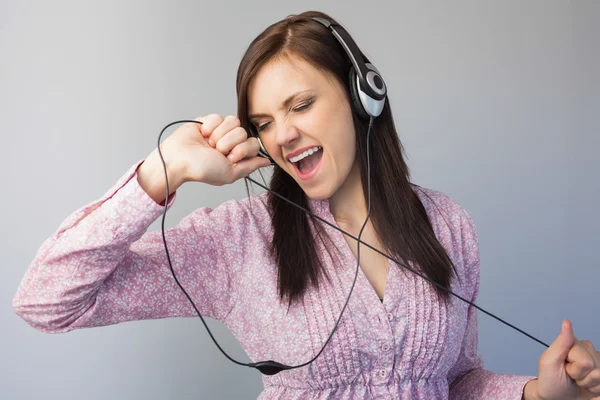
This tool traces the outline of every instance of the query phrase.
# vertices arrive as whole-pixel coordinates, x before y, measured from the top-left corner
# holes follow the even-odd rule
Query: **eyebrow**
[[[304,93],[312,91],[310,90],[303,90],[294,93],[286,98],[282,104],[280,108],[280,109],[289,108],[289,106],[293,99],[297,96]],[[253,121],[252,120],[264,117],[268,117],[269,115],[268,114],[260,113],[254,113],[256,114],[252,114],[248,115],[249,120]]]

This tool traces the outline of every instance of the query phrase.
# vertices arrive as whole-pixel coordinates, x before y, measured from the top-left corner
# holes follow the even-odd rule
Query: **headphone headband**
[[[330,29],[335,37],[345,50],[353,65],[360,83],[360,89],[375,100],[384,100],[387,90],[383,80],[374,67],[372,69],[368,68],[365,62],[361,51],[345,29],[341,25],[319,17],[312,17],[312,19]]]
[[[312,17],[313,20],[321,24],[331,31],[346,53],[352,64],[350,71],[349,82],[349,89],[353,107],[360,117],[365,118],[371,118],[378,117],[381,113],[383,109],[387,92],[387,88],[379,72],[372,64],[365,62],[365,58],[354,41],[346,30],[339,24],[323,18],[316,17]],[[264,147],[258,133],[255,133],[260,145],[259,155],[269,159],[275,164]]]

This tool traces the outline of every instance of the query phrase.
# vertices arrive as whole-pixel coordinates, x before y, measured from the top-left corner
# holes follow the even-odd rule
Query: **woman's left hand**
[[[538,363],[537,396],[542,400],[562,400],[573,399],[600,400],[600,353],[596,351],[591,342],[586,340],[579,341],[574,335],[570,321],[564,320],[562,326],[562,330],[554,342],[542,354]]]

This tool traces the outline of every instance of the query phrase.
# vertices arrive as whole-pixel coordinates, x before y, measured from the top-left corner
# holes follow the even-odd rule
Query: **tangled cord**
[[[353,291],[357,279],[360,263],[360,244],[364,245],[399,265],[458,298],[499,321],[541,344],[549,348],[549,345],[489,312],[430,279],[419,272],[376,249],[367,243],[360,241],[362,234],[370,215],[371,207],[370,162],[369,153],[370,135],[374,119],[372,116],[368,124],[367,137],[367,216],[357,237],[354,236],[311,212],[305,208],[274,192],[265,186],[246,176],[244,179],[253,183],[268,191],[277,197],[293,205],[306,213],[357,241],[357,264],[354,278],[351,288],[341,312],[331,333],[319,352],[310,360],[298,365],[290,366],[271,360],[252,363],[244,363],[231,358],[219,345],[193,301],[178,280],[173,269],[166,241],[164,225],[170,193],[166,165],[160,149],[161,138],[165,130],[175,124],[188,122],[202,124],[202,122],[195,120],[180,120],[169,123],[163,129],[159,135],[157,149],[164,168],[166,184],[166,197],[161,226],[163,241],[170,269],[176,282],[193,306],[214,343],[218,348],[228,359],[236,364],[257,369],[264,375],[274,375],[281,371],[303,367],[311,363],[321,354],[336,330]]]

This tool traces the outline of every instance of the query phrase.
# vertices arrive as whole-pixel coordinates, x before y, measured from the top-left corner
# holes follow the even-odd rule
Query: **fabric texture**
[[[264,389],[258,399],[484,399],[521,400],[525,383],[536,377],[498,374],[485,370],[478,349],[477,309],[452,296],[448,305],[438,301],[433,287],[420,277],[389,261],[389,272],[382,302],[361,270],[347,308],[332,339],[319,357],[308,366],[263,377]],[[165,232],[170,257],[176,276],[203,315],[222,321],[236,337],[252,361],[273,360],[290,365],[304,363],[318,353],[333,328],[350,290],[356,269],[356,260],[342,233],[328,226],[323,225],[338,251],[327,252],[322,242],[318,242],[318,251],[332,282],[323,281],[320,289],[309,289],[302,301],[289,307],[278,300],[276,264],[267,254],[272,232],[265,193],[240,200],[230,200],[213,209],[205,207],[195,210]],[[40,247],[19,286],[13,301],[13,310],[35,329],[47,333],[59,333],[138,320],[178,317],[197,317],[196,312],[173,278],[166,256],[161,231],[147,232],[150,225],[162,215],[164,207],[153,201],[139,185],[136,172],[142,160],[135,164],[100,198],[74,211]],[[459,276],[450,287],[457,294],[476,303],[479,289],[480,270],[477,234],[473,220],[458,203],[439,191],[413,186],[430,218],[436,235],[455,265]],[[329,208],[329,200],[310,200],[310,207],[315,214],[337,226]],[[171,208],[177,197],[176,192],[166,205]],[[94,207],[90,214],[76,224],[83,215]]]

